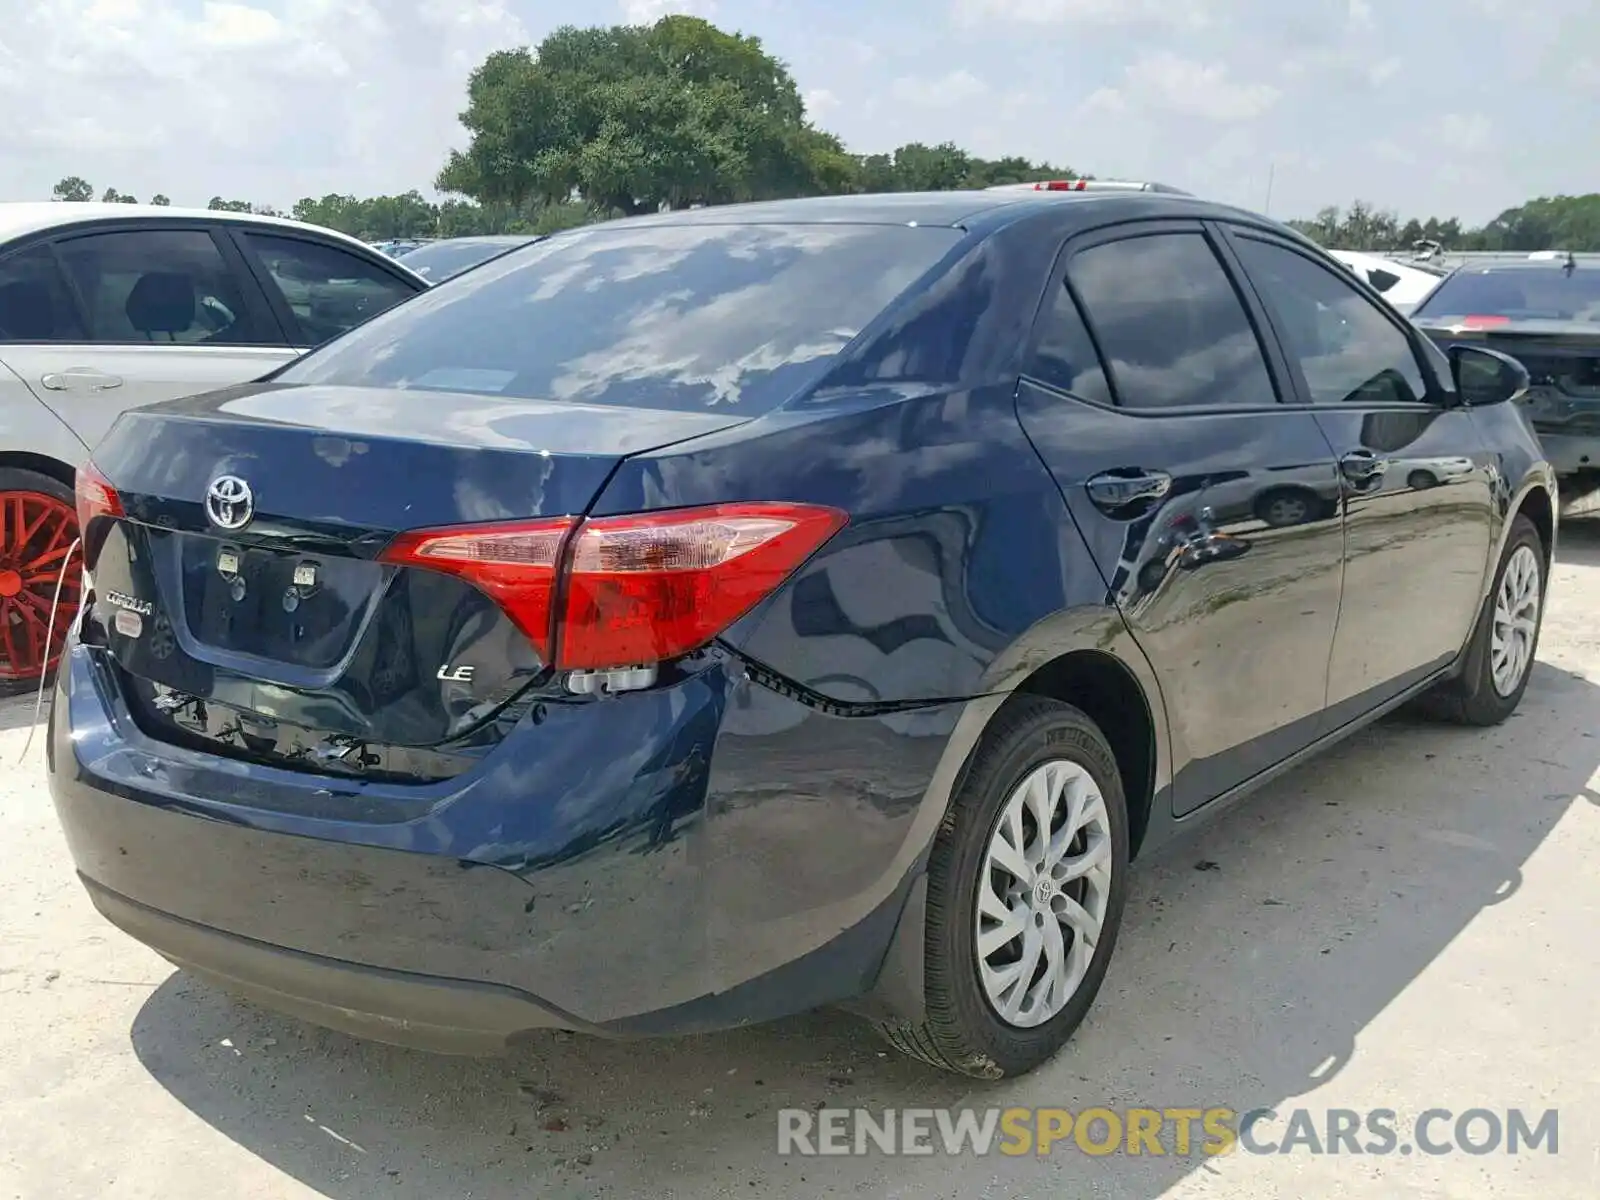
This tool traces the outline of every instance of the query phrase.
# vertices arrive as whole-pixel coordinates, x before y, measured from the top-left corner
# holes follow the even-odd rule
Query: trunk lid
[[[457,751],[483,740],[485,728],[546,668],[532,643],[485,593],[452,575],[378,561],[379,553],[399,530],[583,513],[625,456],[737,425],[741,417],[508,399],[469,394],[277,385],[251,385],[127,413],[94,452],[94,464],[117,490],[126,518],[96,524],[84,550],[93,593],[85,627],[115,658],[140,725],[159,736],[204,740],[209,748],[287,765],[426,778],[450,775],[465,766]],[[243,485],[252,511],[238,528],[227,528],[242,510]],[[237,483],[220,498],[214,485],[229,476]]]
[[[1417,324],[1443,349],[1453,344],[1474,344],[1506,354],[1520,361],[1530,375],[1530,392],[1525,401],[1529,416],[1537,427],[1570,434],[1600,434],[1600,325],[1587,321],[1529,320],[1431,315]]]

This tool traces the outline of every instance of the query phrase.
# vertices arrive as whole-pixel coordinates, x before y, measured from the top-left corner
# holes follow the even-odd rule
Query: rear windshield
[[[447,241],[428,244],[398,253],[396,257],[407,267],[431,282],[436,283],[499,255],[531,239],[508,239],[482,242],[472,241]]]
[[[691,225],[594,227],[547,240],[491,261],[369,321],[275,376],[279,382],[464,392],[681,411],[727,405],[757,415],[791,396],[885,307],[953,248],[964,234],[950,228],[864,225]]]
[[[1519,268],[1462,269],[1441,283],[1415,312],[1413,316],[1504,316],[1512,319],[1586,321],[1600,322],[1600,266],[1580,266],[1569,274],[1559,266]]]

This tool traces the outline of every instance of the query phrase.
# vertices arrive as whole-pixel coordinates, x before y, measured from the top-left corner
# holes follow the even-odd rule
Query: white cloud
[[[203,204],[214,194],[278,205],[331,190],[371,192],[427,188],[451,147],[466,143],[456,116],[464,105],[466,76],[491,50],[528,43],[528,31],[502,0],[212,0],[196,5],[174,0],[14,0],[0,0],[0,8],[21,12],[0,22],[0,92],[8,112],[26,111],[30,119],[0,121],[0,199],[46,198],[55,180],[71,174],[142,197],[164,191],[177,203]]]
[[[643,25],[652,24],[664,16],[675,14],[684,14],[710,18],[716,15],[716,5],[713,0],[618,0],[623,19],[626,23]]]
[[[276,16],[262,9],[234,3],[208,3],[202,5],[202,15],[197,30],[199,38],[207,44],[222,47],[264,47],[281,39],[285,28]],[[118,4],[128,0],[116,0]]]
[[[1168,51],[1157,51],[1141,57],[1125,69],[1119,98],[1127,105],[1153,111],[1196,117],[1218,122],[1248,121],[1262,115],[1278,101],[1281,93],[1271,84],[1234,81],[1222,64],[1197,62]],[[1112,102],[1108,96],[1099,100],[1102,107]]]
[[[1373,8],[1369,0],[1349,0],[1348,11],[1351,25],[1361,29],[1371,29],[1375,24]]]
[[[840,103],[838,96],[831,90],[824,88],[813,88],[804,93],[803,98],[808,118],[814,123],[824,121],[828,113],[836,109]]]
[[[941,107],[959,104],[986,93],[989,87],[966,69],[956,69],[941,76],[930,78],[907,76],[896,79],[890,89],[896,99],[911,105],[930,107]]]
[[[1440,121],[1438,135],[1445,146],[1456,151],[1471,152],[1487,148],[1493,139],[1493,126],[1489,119],[1481,114],[1468,114],[1452,113],[1444,116]]]
[[[1115,26],[1148,24],[1194,28],[1210,25],[1212,17],[1207,0],[953,0],[953,12],[959,22],[970,25],[988,22],[1004,22],[1031,26],[1087,25]]]
[[[1367,78],[1375,85],[1381,85],[1398,75],[1402,69],[1403,63],[1399,57],[1390,57],[1370,65],[1367,69]]]

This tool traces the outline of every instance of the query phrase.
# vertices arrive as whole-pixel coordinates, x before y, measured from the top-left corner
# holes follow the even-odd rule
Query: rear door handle
[[[1086,481],[1085,486],[1092,503],[1102,510],[1111,513],[1126,509],[1138,503],[1160,501],[1172,488],[1172,479],[1167,473],[1139,468],[1117,468],[1095,475]]]
[[[96,392],[121,386],[123,381],[120,377],[108,374],[92,368],[74,367],[62,372],[46,374],[40,382],[47,390],[60,391],[80,389]]]
[[[1390,465],[1388,460],[1378,457],[1373,451],[1366,449],[1356,449],[1345,454],[1340,460],[1339,465],[1344,475],[1351,480],[1366,481],[1385,472]]]

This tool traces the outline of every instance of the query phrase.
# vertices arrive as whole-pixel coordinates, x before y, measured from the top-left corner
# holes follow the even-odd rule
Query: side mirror
[[[1521,399],[1529,390],[1530,378],[1526,369],[1515,359],[1505,354],[1479,346],[1457,344],[1449,347],[1448,355],[1457,392],[1463,404],[1469,406],[1488,406]]]

